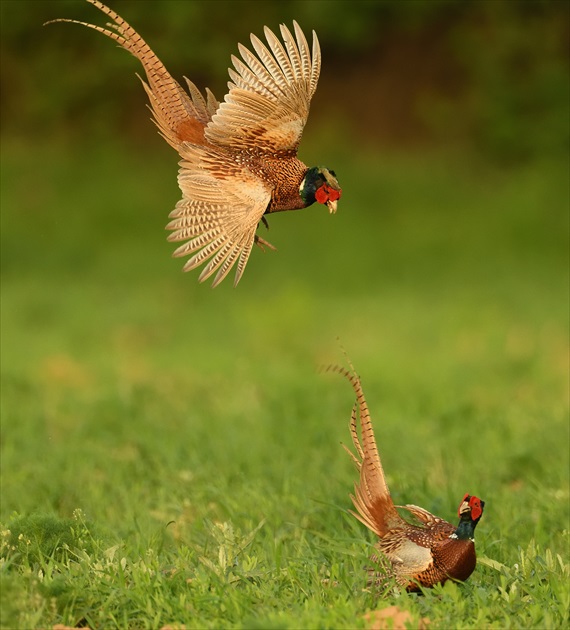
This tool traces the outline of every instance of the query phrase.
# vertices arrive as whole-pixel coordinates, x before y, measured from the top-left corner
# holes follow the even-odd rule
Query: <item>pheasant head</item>
[[[299,188],[299,193],[306,207],[316,202],[326,205],[329,209],[329,213],[335,213],[337,209],[337,203],[341,196],[342,192],[337,179],[335,172],[324,167],[317,166],[308,169],[303,179]]]
[[[453,536],[458,539],[463,540],[474,540],[474,532],[477,525],[482,516],[485,502],[477,497],[466,493],[458,509],[458,515],[460,520],[457,528]]]

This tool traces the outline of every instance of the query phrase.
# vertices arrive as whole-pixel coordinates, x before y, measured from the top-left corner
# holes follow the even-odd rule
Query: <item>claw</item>
[[[255,235],[254,243],[257,245],[265,252],[265,246],[274,251],[276,251],[276,247],[270,243],[257,235]]]
[[[262,215],[261,219],[263,223],[267,230],[269,230],[269,225],[265,217],[265,216]]]

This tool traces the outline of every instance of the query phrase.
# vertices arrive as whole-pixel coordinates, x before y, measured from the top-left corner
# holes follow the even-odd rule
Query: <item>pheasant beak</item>
[[[326,203],[326,204],[329,209],[329,213],[332,214],[336,213],[337,209],[337,205],[338,201],[336,199],[334,200],[329,199]]]

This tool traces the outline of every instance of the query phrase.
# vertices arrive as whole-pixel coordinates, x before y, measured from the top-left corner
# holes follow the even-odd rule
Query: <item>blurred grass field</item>
[[[215,290],[197,283],[197,273],[183,274],[164,232],[167,215],[179,198],[176,157],[148,125],[141,134],[118,134],[105,116],[66,131],[56,126],[38,137],[23,131],[23,119],[3,133],[1,170],[2,342],[0,557],[1,628],[87,626],[92,628],[227,627],[260,628],[366,627],[365,612],[394,605],[410,613],[414,627],[425,617],[433,628],[562,628],[567,624],[569,604],[568,248],[569,190],[567,152],[538,150],[523,159],[503,160],[470,146],[407,145],[399,150],[353,134],[340,114],[319,116],[320,104],[306,131],[299,156],[308,164],[323,163],[335,170],[344,189],[337,216],[320,207],[270,217],[268,238],[279,251],[254,250],[238,289],[228,280]],[[319,365],[345,362],[338,338],[361,375],[394,501],[418,504],[451,521],[464,492],[476,493],[488,503],[477,532],[478,568],[466,584],[434,589],[421,597],[394,594],[382,599],[366,589],[365,566],[374,538],[347,512],[356,472],[339,442],[348,443],[352,390],[339,376],[318,374]]]
[[[543,553],[566,554],[568,541],[567,188],[565,164],[556,160],[505,169],[434,155],[430,159],[345,155],[331,147],[332,163],[342,177],[345,194],[337,217],[317,208],[272,218],[269,235],[279,252],[254,251],[240,287],[198,285],[195,274],[182,274],[161,231],[166,213],[177,199],[173,157],[106,143],[83,150],[81,161],[71,146],[12,147],[3,162],[2,437],[2,522],[10,530],[16,514],[24,517],[22,532],[34,543],[37,526],[24,520],[35,513],[69,519],[78,508],[87,516],[96,548],[77,557],[27,556],[19,547],[6,555],[3,576],[5,626],[32,627],[54,623],[151,627],[176,622],[196,626],[282,627],[353,626],[366,608],[378,605],[364,590],[365,541],[374,540],[346,514],[355,473],[339,442],[347,442],[352,392],[341,378],[316,374],[317,365],[343,361],[338,336],[362,376],[395,500],[417,503],[453,521],[457,501],[467,491],[483,496],[489,505],[477,533],[479,554],[513,569],[532,540]],[[560,626],[564,610],[530,606],[523,588],[511,603],[500,596],[500,570],[481,564],[466,587],[417,600],[403,597],[399,605],[444,627],[452,620],[462,627]],[[216,523],[227,523],[245,534],[265,522],[233,567],[221,569]],[[555,565],[547,575],[555,599],[567,592],[563,570]],[[132,564],[130,579],[111,572],[121,557]],[[93,571],[93,564],[105,560],[110,577]],[[153,592],[152,615],[139,606]],[[171,565],[177,568],[176,579],[167,577]],[[150,561],[147,575],[137,563]],[[180,571],[191,587],[179,584]]]

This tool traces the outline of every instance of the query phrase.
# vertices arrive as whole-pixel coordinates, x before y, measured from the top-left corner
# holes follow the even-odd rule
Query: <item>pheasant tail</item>
[[[401,525],[403,521],[399,515],[390,495],[377,447],[368,407],[359,377],[354,371],[350,372],[339,366],[329,366],[328,371],[336,372],[346,377],[351,384],[356,395],[356,401],[351,415],[350,428],[353,443],[356,450],[356,456],[345,447],[356,465],[360,473],[360,480],[355,486],[355,494],[350,496],[357,511],[354,516],[381,538],[392,528]],[[359,418],[360,432],[360,437],[357,424]]]
[[[114,21],[108,24],[109,28],[105,28],[89,23],[76,20],[64,19],[53,20],[52,22],[70,22],[80,24],[104,34],[115,41],[135,56],[143,65],[148,82],[142,81],[149,98],[155,121],[163,137],[175,150],[180,150],[181,144],[186,141],[198,144],[204,144],[204,128],[219,105],[211,93],[207,92],[207,102],[194,84],[186,78],[191,96],[187,94],[176,80],[172,77],[163,64],[139,34],[122,18],[118,14],[98,0],[87,0]]]

